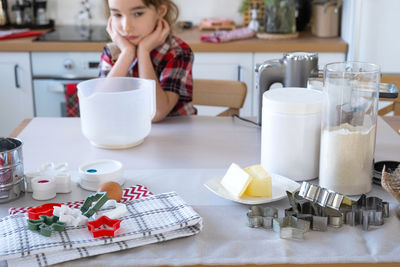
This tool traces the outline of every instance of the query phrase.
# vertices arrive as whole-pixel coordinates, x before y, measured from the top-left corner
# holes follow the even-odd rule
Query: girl
[[[100,77],[115,77],[128,76],[156,80],[156,114],[153,121],[163,120],[167,116],[189,115],[197,113],[192,104],[192,73],[193,53],[188,45],[178,38],[169,34],[171,25],[176,21],[178,14],[178,9],[172,0],[108,0],[106,2],[110,16],[108,20],[107,30],[113,42],[105,47],[101,57],[100,72]]]

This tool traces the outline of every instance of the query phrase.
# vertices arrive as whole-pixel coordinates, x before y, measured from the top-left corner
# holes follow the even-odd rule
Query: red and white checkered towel
[[[118,251],[145,245],[194,235],[200,232],[202,228],[202,219],[175,191],[132,200],[125,204],[129,213],[123,217],[120,228],[114,237],[94,238],[91,232],[85,226],[67,227],[62,232],[46,237],[28,229],[26,216],[19,214],[4,217],[0,219],[0,231],[1,235],[0,250],[0,260],[7,260],[8,266],[13,267],[41,267],[86,257]]]
[[[254,37],[255,33],[254,31],[248,28],[241,28],[230,31],[216,31],[210,34],[206,34],[201,36],[201,41],[206,42],[219,43],[223,42],[227,42],[240,39],[248,39]]]
[[[153,195],[153,193],[148,190],[145,186],[139,184],[137,185],[123,189],[123,195],[121,199],[121,203],[123,203],[131,201],[134,199],[138,199],[143,197],[147,197]],[[9,214],[11,215],[15,214],[26,213],[29,209],[34,207],[22,207],[20,208],[10,208],[9,210]],[[83,204],[84,200],[80,200],[82,201],[67,202],[63,203],[62,204],[66,205],[71,208],[76,208],[78,209]]]

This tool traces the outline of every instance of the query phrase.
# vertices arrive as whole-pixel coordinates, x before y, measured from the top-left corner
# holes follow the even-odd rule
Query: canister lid
[[[281,88],[273,89],[266,91],[263,95],[263,110],[266,111],[287,114],[300,115],[311,114],[320,112],[322,108],[323,92],[311,89],[304,88],[288,87],[286,88]]]
[[[80,178],[79,183],[82,188],[91,191],[96,191],[100,186],[102,184],[106,182],[113,181],[119,183],[121,186],[124,182],[123,173],[123,167],[121,162],[114,160],[109,160],[105,159],[103,160],[99,160],[84,164],[79,167],[79,176]]]

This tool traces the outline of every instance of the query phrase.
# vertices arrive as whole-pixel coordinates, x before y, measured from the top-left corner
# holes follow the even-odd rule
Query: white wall
[[[342,37],[349,45],[348,60],[363,61],[374,63],[380,65],[382,73],[391,73],[400,74],[400,56],[399,49],[400,37],[399,32],[400,18],[399,14],[400,6],[400,0],[345,0],[343,6],[342,29]]]
[[[241,16],[237,11],[242,0],[174,0],[180,9],[180,15],[179,20],[188,20],[197,25],[203,17],[227,17],[234,19],[237,24],[241,24]],[[80,0],[48,0],[48,13],[49,17],[55,19],[56,24],[75,24],[77,19],[77,15],[80,9]],[[91,7],[93,17],[91,21],[92,24],[106,24],[104,13],[103,0],[89,0]]]
[[[188,20],[194,22],[197,26],[202,18],[211,17],[227,17],[233,19],[238,24],[242,24],[241,16],[238,12],[241,0],[174,0],[180,9],[181,13],[180,20]]]

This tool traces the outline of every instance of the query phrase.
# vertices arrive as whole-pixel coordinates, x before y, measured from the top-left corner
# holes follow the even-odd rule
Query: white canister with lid
[[[321,113],[323,96],[321,91],[304,88],[280,88],[267,91],[263,95],[262,120],[261,157],[261,163],[265,169],[271,173],[278,174],[287,177],[296,181],[301,181],[313,179],[318,177],[319,169],[320,136],[321,130]]]

